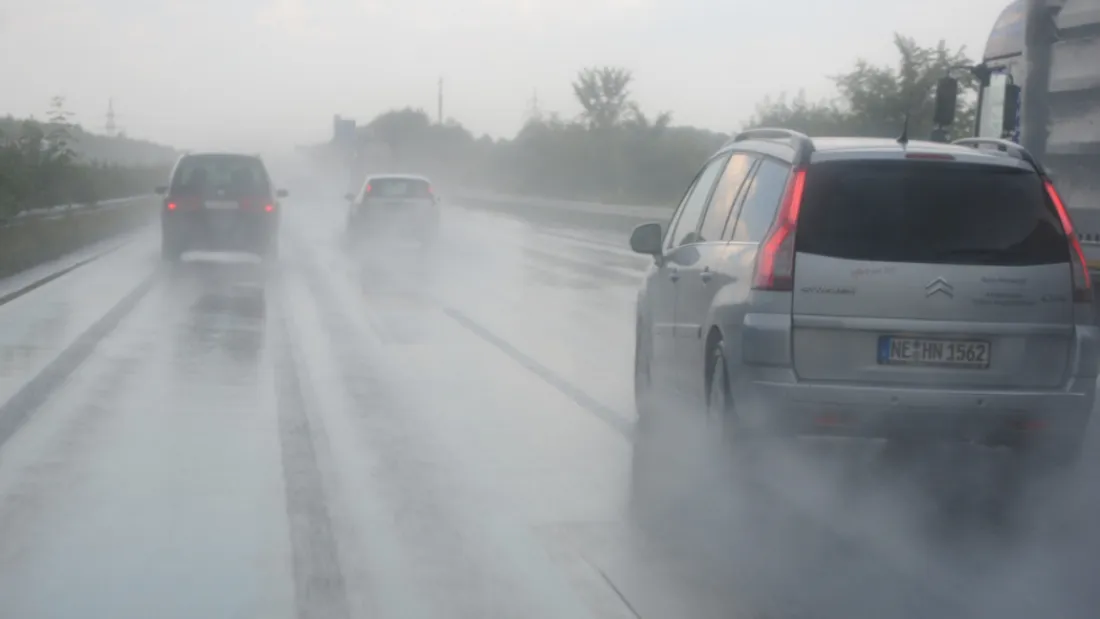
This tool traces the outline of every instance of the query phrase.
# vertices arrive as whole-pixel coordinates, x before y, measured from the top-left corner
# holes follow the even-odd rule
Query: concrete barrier
[[[91,206],[68,209],[39,209],[29,215],[12,219],[0,226],[0,277],[14,274],[77,251],[85,247],[137,229],[155,221],[160,203],[155,196],[139,196],[101,202]]]
[[[24,210],[16,214],[11,221],[16,222],[29,219],[56,216],[75,211],[84,211],[124,207],[138,201],[151,199],[151,194],[140,195],[99,201],[89,204],[70,204]]]

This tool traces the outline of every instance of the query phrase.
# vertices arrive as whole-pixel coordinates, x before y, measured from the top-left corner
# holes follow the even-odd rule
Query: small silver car
[[[405,174],[370,175],[364,182],[358,194],[344,196],[350,203],[347,224],[349,236],[356,237],[363,234],[408,237],[429,244],[437,239],[440,221],[440,199],[433,187],[431,180],[424,176]]]
[[[1098,331],[1092,311],[1093,288],[1074,226],[1049,177],[1024,149],[1010,142],[972,138],[951,144],[886,139],[816,138],[781,129],[755,129],[736,135],[701,168],[667,226],[646,223],[633,230],[631,248],[656,259],[638,296],[635,377],[640,433],[646,432],[654,415],[675,418],[698,409],[718,418],[728,438],[768,435],[835,435],[915,441],[949,440],[1015,447],[1044,464],[1075,464],[1093,404],[1098,368]]]

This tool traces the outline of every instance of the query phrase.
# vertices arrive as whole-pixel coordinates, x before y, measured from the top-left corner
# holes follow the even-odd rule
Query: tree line
[[[148,142],[93,134],[72,122],[63,97],[53,97],[45,121],[0,118],[0,223],[25,210],[67,204],[91,204],[101,200],[144,194],[164,178],[176,154],[173,149]]]
[[[453,119],[435,123],[424,110],[411,108],[387,111],[360,128],[351,144],[326,143],[306,150],[323,167],[347,173],[350,187],[368,171],[401,169],[426,172],[449,186],[610,203],[673,204],[704,160],[729,138],[730,133],[674,124],[671,112],[646,113],[632,96],[633,74],[623,67],[589,67],[579,72],[571,86],[582,113],[569,119],[558,113],[533,113],[516,135],[506,140],[475,135]],[[177,154],[173,149],[127,138],[96,135],[71,122],[63,97],[53,98],[45,121],[0,118],[0,222],[26,209],[63,204],[79,204],[143,193],[162,181]],[[923,47],[911,38],[895,34],[896,61],[888,66],[859,61],[847,71],[831,77],[837,90],[835,97],[811,101],[802,93],[765,99],[741,126],[784,126],[815,136],[834,135],[897,137],[908,118],[910,137],[919,138],[931,135],[935,82],[952,68],[972,63],[963,49],[950,48],[945,42]],[[954,132],[965,134],[974,123],[974,97],[960,97]],[[967,93],[976,87],[968,74],[957,72]]]
[[[369,170],[421,170],[452,186],[567,199],[594,200],[612,203],[674,204],[703,162],[730,137],[729,133],[676,125],[670,112],[646,115],[632,96],[633,73],[622,67],[589,67],[579,72],[571,87],[582,112],[572,119],[556,114],[533,113],[513,139],[478,138],[456,121],[434,122],[423,109],[407,108],[385,112],[358,129],[354,143],[317,145],[311,155],[328,166],[350,166],[349,186]],[[906,36],[894,35],[898,59],[893,65],[878,65],[862,60],[845,72],[832,76],[837,96],[812,102],[802,92],[793,97],[782,95],[762,101],[741,128],[779,125],[815,136],[838,135],[897,138],[907,121],[911,139],[931,136],[935,83],[954,67],[972,64],[964,48],[952,48],[943,42],[927,47]],[[968,133],[975,119],[974,96],[961,96],[953,132],[960,137]],[[976,85],[967,74],[953,73],[962,81],[962,92],[974,94]]]

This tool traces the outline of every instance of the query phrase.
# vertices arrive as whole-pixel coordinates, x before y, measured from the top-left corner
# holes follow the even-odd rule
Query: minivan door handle
[[[703,269],[700,274],[701,279],[705,283],[709,283],[713,277],[713,273],[710,271],[709,266]]]
[[[680,276],[679,272],[677,268],[673,267],[674,268],[670,268],[669,275],[670,280],[674,281],[674,282],[679,280]]]

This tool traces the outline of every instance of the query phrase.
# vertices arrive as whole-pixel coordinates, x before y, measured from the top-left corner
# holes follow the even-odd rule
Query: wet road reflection
[[[750,467],[716,454],[703,426],[692,426],[661,463],[679,475],[679,495],[655,513],[631,507],[633,302],[648,260],[627,250],[622,222],[593,230],[455,209],[447,214],[438,244],[428,249],[392,238],[348,245],[342,233],[342,211],[311,204],[309,211],[289,209],[282,258],[274,266],[228,257],[194,257],[173,268],[159,268],[155,238],[0,308],[1,348],[13,359],[41,346],[43,359],[4,366],[0,396],[6,402],[54,358],[82,342],[86,353],[70,372],[43,383],[41,397],[24,402],[27,420],[0,449],[0,616],[24,617],[471,617],[714,618],[745,617],[1022,619],[1044,609],[1060,619],[1085,619],[1100,603],[1089,578],[1100,565],[1099,533],[1089,517],[1100,503],[1081,485],[1009,499],[1014,517],[998,524],[996,456],[937,452],[907,464],[883,460],[876,447],[820,443],[781,446]],[[91,329],[120,306],[118,322]],[[1056,505],[1052,515],[1032,513],[1037,505]]]
[[[221,260],[203,260],[182,263],[165,274],[170,293],[177,295],[180,302],[188,308],[186,327],[177,333],[178,357],[182,363],[192,366],[206,366],[217,361],[210,358],[215,351],[224,354],[230,362],[245,364],[257,362],[266,340],[268,287],[273,275],[270,269],[259,263]]]

